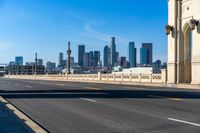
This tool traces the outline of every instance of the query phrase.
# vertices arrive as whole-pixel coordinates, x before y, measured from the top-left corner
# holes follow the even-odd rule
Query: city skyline
[[[101,65],[105,67],[113,66],[112,67],[119,65],[120,59],[125,58],[124,62],[125,61],[128,61],[129,67],[136,67],[142,65],[152,65],[153,63],[153,61],[152,59],[154,54],[153,53],[153,43],[142,43],[140,49],[139,48],[140,54],[138,58],[137,55],[137,49],[135,46],[135,42],[129,42],[127,51],[128,55],[126,56],[119,56],[119,53],[116,49],[115,37],[111,37],[111,39],[110,46],[106,45],[105,44],[104,49],[101,54],[101,52],[97,50],[91,51],[90,49],[87,53],[85,50],[87,45],[83,44],[78,45],[78,59],[76,62],[74,59],[74,55],[70,55],[72,56],[70,57],[73,61],[73,63],[77,63],[80,67],[91,66],[95,66]],[[67,56],[63,53],[65,52],[59,52],[58,55],[58,59],[55,63],[57,64],[58,68],[65,68],[67,64]],[[23,61],[24,56],[15,56],[15,61],[12,60],[8,62],[9,66],[11,64],[18,64],[18,61],[16,61],[16,58],[22,58],[21,64],[19,65],[34,64],[34,62],[28,61],[27,60],[24,64]],[[43,65],[43,62],[44,60],[40,58],[37,62]],[[87,55],[88,53],[88,59],[85,59],[85,55]],[[51,62],[53,62],[51,60],[47,60],[46,63]],[[154,62],[155,62],[158,60],[163,61],[157,58]],[[88,65],[84,64],[88,61]],[[139,58],[139,61],[136,59]],[[90,57],[90,62],[89,60]],[[162,62],[165,63],[167,62]]]
[[[140,10],[132,1],[126,3],[120,0],[114,1],[112,0],[108,2],[106,1],[96,2],[89,0],[83,4],[82,1],[77,0],[76,2],[68,1],[50,1],[52,2],[43,1],[37,6],[37,2],[30,0],[29,2],[22,0],[20,4],[14,0],[11,2],[2,0],[4,1],[0,1],[0,12],[2,12],[0,26],[1,30],[0,35],[0,50],[1,54],[0,59],[0,63],[6,63],[12,60],[16,56],[23,56],[25,62],[30,61],[34,61],[34,53],[37,52],[44,62],[51,61],[58,63],[57,58],[57,53],[62,52],[66,55],[67,42],[69,39],[72,43],[72,55],[77,63],[78,57],[77,58],[78,52],[77,48],[79,44],[86,44],[86,51],[93,51],[97,49],[102,53],[105,45],[109,45],[111,36],[116,36],[116,46],[121,56],[127,56],[127,49],[129,41],[134,41],[137,49],[139,49],[141,44],[147,42],[152,42],[154,45],[154,61],[159,58],[164,62],[166,61],[167,45],[167,39],[165,35],[164,27],[167,21],[167,11],[163,10],[163,8],[167,8],[167,2],[154,2],[145,1],[153,6],[144,5]],[[151,16],[147,15],[145,9],[149,9],[152,15]],[[90,5],[95,5],[98,7],[94,10]],[[137,50],[137,58],[140,52]],[[52,12],[51,16],[46,13]],[[155,23],[156,27],[150,26]],[[136,2],[138,4],[142,4],[140,2]],[[112,9],[108,8],[112,5]],[[105,12],[101,10],[105,8]]]

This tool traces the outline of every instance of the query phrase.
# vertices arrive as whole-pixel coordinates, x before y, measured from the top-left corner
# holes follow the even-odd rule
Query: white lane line
[[[82,98],[80,99],[92,102],[95,102],[96,104],[97,101],[90,99],[86,98]]]
[[[28,88],[33,88],[30,86],[25,86]]]
[[[64,84],[55,84],[58,86],[64,86]]]
[[[183,123],[191,125],[200,127],[200,124],[195,123],[182,120],[180,120],[172,118],[168,118],[168,120],[175,121],[176,122]]]
[[[91,87],[87,86],[89,87],[85,87],[86,89],[97,90],[102,90],[99,88],[95,87]]]

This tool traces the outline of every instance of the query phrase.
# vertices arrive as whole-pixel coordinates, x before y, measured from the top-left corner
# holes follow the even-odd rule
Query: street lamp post
[[[70,44],[70,40],[68,43],[68,48],[67,53],[68,57],[67,68],[67,73],[70,74],[71,73],[70,70],[70,66],[71,60],[70,59],[71,53]]]

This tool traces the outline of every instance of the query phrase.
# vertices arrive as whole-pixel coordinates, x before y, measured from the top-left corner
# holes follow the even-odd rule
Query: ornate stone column
[[[177,0],[178,13],[177,20],[177,50],[176,48],[177,52],[177,74],[176,72],[177,79],[177,83],[181,83],[182,82],[183,74],[182,76],[183,70],[183,52],[182,37],[182,0]]]

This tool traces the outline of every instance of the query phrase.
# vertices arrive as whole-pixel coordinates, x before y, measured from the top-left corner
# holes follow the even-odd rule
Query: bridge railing
[[[160,74],[100,74],[102,73],[94,74],[61,74],[53,75],[49,74],[43,75],[7,75],[4,77],[10,78],[27,79],[45,80],[59,80],[66,81],[64,80],[81,81],[99,81],[116,82],[127,82],[144,83],[166,83],[167,81],[167,74],[166,69],[162,69]]]

